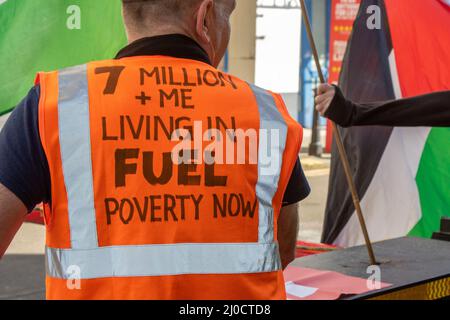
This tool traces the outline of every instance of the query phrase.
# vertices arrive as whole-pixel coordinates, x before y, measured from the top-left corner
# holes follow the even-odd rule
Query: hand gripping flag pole
[[[332,125],[333,133],[342,163],[347,181],[351,192],[354,205],[364,237],[370,260],[372,266],[377,264],[372,246],[367,229],[365,221],[360,204],[360,200],[356,188],[351,172],[350,165],[348,160],[340,131],[337,128],[336,124],[333,121]],[[325,78],[323,74],[314,38],[312,33],[310,20],[308,14],[305,3],[305,0],[301,0],[301,6],[304,25],[305,25],[309,41],[321,83],[326,83]]]

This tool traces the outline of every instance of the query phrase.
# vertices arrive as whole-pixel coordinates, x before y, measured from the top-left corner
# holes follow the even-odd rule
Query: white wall
[[[299,88],[300,50],[301,24],[301,11],[298,9],[274,9],[258,8],[257,29],[257,37],[265,37],[256,41],[256,59],[255,82],[258,86],[280,93],[297,93]]]
[[[254,83],[255,79],[255,52],[256,18],[256,0],[239,0],[237,3],[237,7],[231,18],[232,31],[230,44],[228,49],[229,57],[229,67],[228,72],[248,82]]]

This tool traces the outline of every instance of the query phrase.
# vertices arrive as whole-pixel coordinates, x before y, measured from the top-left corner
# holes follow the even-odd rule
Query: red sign
[[[348,41],[352,31],[354,21],[359,10],[361,0],[332,0],[331,24],[330,41],[330,56],[329,79],[329,83],[338,83],[340,72]],[[331,152],[332,134],[331,124],[328,122],[327,129],[326,152]]]

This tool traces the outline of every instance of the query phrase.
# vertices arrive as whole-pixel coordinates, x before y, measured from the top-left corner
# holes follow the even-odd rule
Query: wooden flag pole
[[[354,205],[364,237],[370,260],[372,266],[377,264],[365,221],[360,204],[360,200],[356,188],[352,175],[349,162],[340,132],[337,128],[336,124],[332,122],[333,135],[334,135],[336,143],[347,181],[351,192]],[[326,83],[321,66],[313,34],[312,35],[311,25],[305,3],[305,0],[301,0],[301,7],[304,25],[305,25],[309,41],[321,83]]]

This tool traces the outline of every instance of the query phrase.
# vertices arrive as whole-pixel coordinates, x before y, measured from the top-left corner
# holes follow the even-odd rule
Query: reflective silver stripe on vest
[[[274,195],[278,189],[279,178],[281,171],[283,156],[286,144],[288,126],[280,113],[275,103],[274,97],[267,91],[253,85],[250,86],[256,98],[259,110],[260,118],[260,134],[258,154],[258,179],[256,187],[256,193],[259,204],[259,243],[269,243],[274,242],[274,215],[272,203]],[[265,137],[266,143],[263,142]]]
[[[72,249],[83,249],[96,248],[98,245],[96,219],[94,205],[93,183],[91,153],[89,103],[86,65],[66,69],[59,72],[59,89],[58,108],[59,136],[63,171],[68,203],[69,222],[70,226],[71,245]]]
[[[160,276],[171,275],[194,274],[235,274],[269,272],[277,271],[281,268],[277,244],[237,243],[230,244],[216,243],[209,244],[185,244],[163,245],[126,246],[102,247],[90,250],[79,250],[46,248],[46,261],[47,275],[54,278],[66,279],[70,278],[89,279],[112,277]]]

